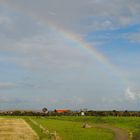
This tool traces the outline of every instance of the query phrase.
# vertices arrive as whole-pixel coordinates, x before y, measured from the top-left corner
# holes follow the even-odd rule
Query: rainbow
[[[88,54],[94,58],[99,62],[105,65],[108,69],[108,70],[110,69],[117,77],[121,79],[121,81],[124,85],[128,85],[129,83],[129,82],[126,77],[125,78],[123,74],[122,76],[122,72],[113,64],[112,64],[108,58],[100,52],[96,50],[96,48],[89,43],[87,42],[82,38],[74,33],[63,28],[60,28],[60,25],[58,29],[58,26],[55,26],[58,24],[53,24],[55,23],[49,21],[49,26],[50,24],[53,30],[53,27],[55,27],[57,32],[58,30],[61,34],[62,35],[68,39],[70,39],[78,44],[79,47],[85,50]]]
[[[108,67],[111,71],[120,78],[125,85],[129,83],[126,77],[125,78],[121,71],[116,68],[116,66],[111,63],[107,57],[100,52],[96,50],[96,48],[91,45],[82,38],[74,33],[55,23],[49,19],[47,18],[41,17],[41,15],[36,15],[38,14],[31,11],[31,10],[27,8],[20,4],[13,4],[12,2],[4,0],[2,0],[1,3],[10,6],[10,8],[12,8],[21,12],[35,19],[39,20],[39,22],[46,26],[50,29],[55,32],[59,32],[59,34],[65,38],[74,42],[81,48],[85,50],[94,58],[96,58],[96,60]]]

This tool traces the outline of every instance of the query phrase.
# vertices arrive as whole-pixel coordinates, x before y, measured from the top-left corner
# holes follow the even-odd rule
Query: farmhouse
[[[59,113],[66,113],[70,111],[71,110],[65,109],[59,109],[57,110],[58,109],[54,110],[54,112]]]

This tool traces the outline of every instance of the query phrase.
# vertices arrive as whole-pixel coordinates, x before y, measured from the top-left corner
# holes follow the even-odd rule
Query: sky
[[[96,110],[140,110],[140,89],[139,85],[140,81],[140,1],[138,0],[54,0],[0,0],[0,110],[11,109],[33,109],[37,110],[46,107],[51,110],[61,108],[76,109],[86,108]]]

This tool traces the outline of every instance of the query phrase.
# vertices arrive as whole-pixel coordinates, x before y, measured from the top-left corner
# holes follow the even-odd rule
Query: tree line
[[[22,111],[18,110],[12,111],[6,111],[0,112],[1,117],[2,115],[15,116],[81,116],[81,112],[83,111],[79,110],[81,111],[70,111],[70,110],[67,112],[62,113],[58,113],[54,111],[49,111],[44,109],[44,110],[43,112],[43,108],[42,111]],[[88,111],[84,111],[84,115],[87,116],[133,116],[140,117],[140,111],[126,111],[128,110],[122,111],[113,110],[111,111],[102,111],[86,110]]]

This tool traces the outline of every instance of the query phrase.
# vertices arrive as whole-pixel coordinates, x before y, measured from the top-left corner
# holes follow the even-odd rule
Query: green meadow
[[[40,140],[49,140],[53,139],[52,134],[57,134],[58,138],[62,140],[114,140],[115,136],[114,132],[110,129],[105,128],[101,128],[97,127],[98,125],[102,126],[107,124],[108,126],[120,128],[125,131],[129,134],[129,139],[132,140],[140,140],[140,118],[138,117],[92,117],[84,116],[86,117],[78,116],[59,116],[61,117],[55,116],[57,117],[4,117],[7,118],[22,118],[27,121],[27,122],[39,136]],[[87,123],[91,125],[93,127],[91,128],[83,128],[83,124],[84,124]]]
[[[86,129],[81,126],[83,126],[83,122],[70,121],[65,120],[49,119],[44,119],[40,118],[40,119],[33,118],[37,123],[42,125],[44,128],[46,127],[52,132],[56,131],[60,137],[64,140],[112,140],[114,136],[112,132],[109,130],[97,128],[93,128],[95,127],[88,129]]]
[[[50,132],[55,132],[64,140],[107,140],[113,140],[114,138],[114,134],[112,130],[110,129],[106,129],[94,127],[94,126],[94,125],[98,124],[102,125],[107,124],[111,126],[114,126],[123,129],[128,132],[132,140],[140,140],[140,118],[138,117],[85,117],[73,116],[75,117],[69,116],[62,116],[60,117],[32,117],[33,120],[44,127],[50,130]],[[84,123],[88,123],[92,125],[93,127],[93,128],[88,129],[82,128],[82,127]],[[40,133],[37,127],[36,130],[39,134],[41,138],[43,134]],[[32,123],[27,117],[27,119],[31,126],[32,124]]]

